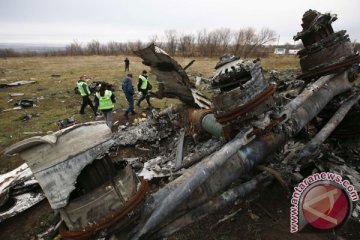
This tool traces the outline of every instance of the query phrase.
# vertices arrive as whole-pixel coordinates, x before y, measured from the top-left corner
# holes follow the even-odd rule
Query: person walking
[[[130,62],[128,58],[126,57],[124,61],[125,65],[125,72],[129,72],[129,70]]]
[[[95,100],[96,105],[98,105],[98,109],[103,113],[107,125],[111,130],[112,126],[112,111],[114,107],[114,103],[116,102],[115,97],[111,90],[106,89],[106,88],[105,84],[101,85],[99,90],[100,91],[96,92],[94,102]]]
[[[82,97],[82,102],[80,112],[80,114],[85,114],[84,110],[88,104],[92,109],[94,113],[95,117],[96,115],[96,109],[93,104],[89,96],[91,95],[90,90],[88,85],[86,81],[87,77],[86,75],[82,75],[78,81],[77,82],[78,91]]]
[[[134,110],[134,94],[135,94],[132,82],[133,75],[130,73],[128,73],[122,84],[122,89],[124,93],[128,103],[128,108],[125,112],[124,116],[127,118],[129,113],[130,113],[133,115],[137,114],[136,113]]]
[[[148,90],[151,90],[151,85],[148,80],[147,70],[143,70],[141,75],[139,75],[139,79],[137,87],[139,92],[141,92],[141,96],[139,100],[138,101],[137,105],[139,108],[141,103],[145,98],[149,107],[146,109],[150,110],[152,107],[151,103],[150,102],[150,97],[148,93]]]

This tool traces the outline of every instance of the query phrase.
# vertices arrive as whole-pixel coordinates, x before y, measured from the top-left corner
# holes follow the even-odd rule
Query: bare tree
[[[218,33],[216,29],[215,31],[210,32],[207,36],[206,44],[207,46],[208,51],[206,52],[208,53],[207,56],[212,57],[218,55],[217,51],[220,45],[220,38],[219,31]]]
[[[135,42],[128,42],[127,46],[128,45],[127,53],[130,54],[134,51],[136,51],[144,47],[142,42],[139,40]]]
[[[83,54],[83,50],[81,46],[81,42],[80,44],[77,40],[73,40],[73,42],[71,44],[66,46],[65,49],[66,55],[73,55],[71,56],[77,55],[81,55]]]
[[[220,41],[219,45],[218,54],[221,55],[222,55],[228,52],[229,50],[233,34],[229,28],[222,28],[217,30],[217,34],[219,35],[219,41]]]
[[[87,54],[92,55],[99,55],[100,53],[100,42],[96,40],[93,40],[87,44],[86,50]]]
[[[235,40],[233,48],[233,54],[239,55],[245,58],[249,56],[249,55],[253,55],[261,49],[264,44],[270,44],[270,43],[275,41],[277,36],[276,32],[267,28],[263,28],[258,34],[255,29],[251,27],[249,27],[244,29],[240,29],[235,35]]]
[[[6,59],[8,57],[18,57],[19,55],[14,49],[10,48],[6,48],[4,49],[0,49],[0,58],[2,58]]]
[[[202,30],[197,32],[196,42],[197,44],[197,52],[199,56],[207,56],[207,34],[208,36],[206,29],[204,29]]]
[[[149,41],[150,43],[154,43],[155,44],[161,48],[164,48],[164,45],[160,38],[157,34],[153,34],[153,35],[149,37]]]
[[[177,34],[176,30],[166,30],[165,33],[166,42],[165,49],[167,53],[171,55],[175,55],[177,48]]]
[[[112,41],[110,42],[108,42],[107,47],[108,54],[112,55],[116,55],[120,54],[121,51],[120,44],[116,42]]]
[[[255,44],[257,40],[256,32],[255,28],[249,27],[248,28],[241,30],[240,31],[240,38],[243,42],[242,43],[242,47],[241,54],[245,59],[251,51],[252,48]],[[242,37],[241,35],[242,33]]]
[[[185,34],[183,33],[179,38],[178,51],[182,56],[187,57],[194,56],[195,54],[195,36],[191,34]]]
[[[107,45],[101,44],[100,47],[99,52],[99,56],[100,54],[102,55],[106,55],[104,56],[111,55],[109,49]]]
[[[268,44],[273,42],[276,41],[277,37],[277,36],[276,32],[268,28],[262,28],[259,34],[257,34],[257,44],[260,45]]]
[[[258,34],[257,34],[255,43],[249,48],[249,53],[255,54],[259,55],[261,50],[265,44],[266,45],[272,43],[277,40],[277,36],[276,32],[268,28],[262,28]]]
[[[159,38],[157,34],[154,34],[149,37],[149,42],[152,43],[156,44],[159,40]]]

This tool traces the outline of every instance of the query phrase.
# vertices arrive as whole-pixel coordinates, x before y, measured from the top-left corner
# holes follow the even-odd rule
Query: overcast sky
[[[163,36],[165,30],[173,29],[180,33],[193,33],[205,29],[209,31],[219,28],[229,28],[235,30],[247,27],[253,27],[259,30],[264,27],[274,30],[280,37],[280,43],[293,43],[292,37],[301,30],[301,19],[304,12],[309,9],[314,9],[322,13],[329,12],[337,14],[338,20],[332,25],[335,31],[346,29],[352,41],[360,42],[360,29],[359,18],[360,0],[250,0],[246,1],[238,0],[113,0],[0,0],[0,43],[19,42],[24,43],[70,43],[75,40],[81,43],[85,43],[94,39],[104,43],[111,41],[149,41],[150,37],[154,35]]]

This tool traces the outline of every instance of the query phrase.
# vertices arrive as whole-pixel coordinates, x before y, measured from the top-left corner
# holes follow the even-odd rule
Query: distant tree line
[[[0,49],[0,57],[37,56],[76,56],[99,55],[132,55],[134,50],[146,47],[150,43],[154,43],[165,50],[170,56],[195,57],[217,57],[226,54],[232,54],[240,56],[244,58],[251,57],[264,57],[273,52],[274,48],[273,44],[278,40],[278,36],[276,32],[268,28],[264,28],[259,31],[252,27],[248,27],[235,31],[228,28],[224,28],[216,29],[212,31],[202,30],[195,33],[179,33],[175,30],[166,30],[163,36],[153,35],[145,42],[141,41],[127,42],[126,43],[113,41],[103,44],[97,40],[93,40],[89,43],[83,44],[75,40],[62,50],[50,50],[43,52],[30,51],[22,52],[18,52],[13,49]],[[359,49],[359,44],[354,43],[355,49]],[[295,45],[289,44],[284,45],[290,47]]]

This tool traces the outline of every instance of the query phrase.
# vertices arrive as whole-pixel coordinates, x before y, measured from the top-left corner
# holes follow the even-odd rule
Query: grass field
[[[13,108],[15,103],[21,99],[31,99],[36,101],[36,107],[14,111],[0,112],[0,148],[2,156],[0,158],[0,174],[17,167],[21,163],[18,158],[3,157],[3,150],[10,145],[33,135],[23,134],[27,132],[40,132],[44,133],[58,130],[57,121],[63,119],[74,116],[77,122],[93,121],[94,119],[88,107],[86,115],[78,114],[81,101],[81,97],[73,92],[80,75],[85,74],[95,80],[106,81],[115,85],[117,89],[115,93],[117,97],[117,107],[125,107],[126,103],[123,94],[119,89],[120,83],[125,76],[123,60],[126,56],[79,56],[77,57],[37,57],[0,59],[0,83],[8,83],[23,80],[35,80],[37,83],[7,88],[0,88],[0,110]],[[279,69],[298,68],[298,60],[296,56],[274,56],[274,57],[262,59],[263,68]],[[201,58],[195,58],[195,63],[186,71],[193,76],[200,73],[207,78],[212,76],[217,59]],[[142,59],[135,57],[129,57],[130,62],[130,70],[134,75],[135,82],[143,69],[150,70],[147,66],[142,64]],[[173,100],[155,100],[151,100],[155,106],[161,108],[171,103]],[[194,58],[174,58],[183,66],[190,62]],[[32,114],[33,118],[27,121],[22,121],[22,117],[26,114]],[[23,97],[10,97],[9,93],[25,93]],[[150,81],[155,83],[155,77],[150,74]],[[53,78],[52,75],[61,75]]]

